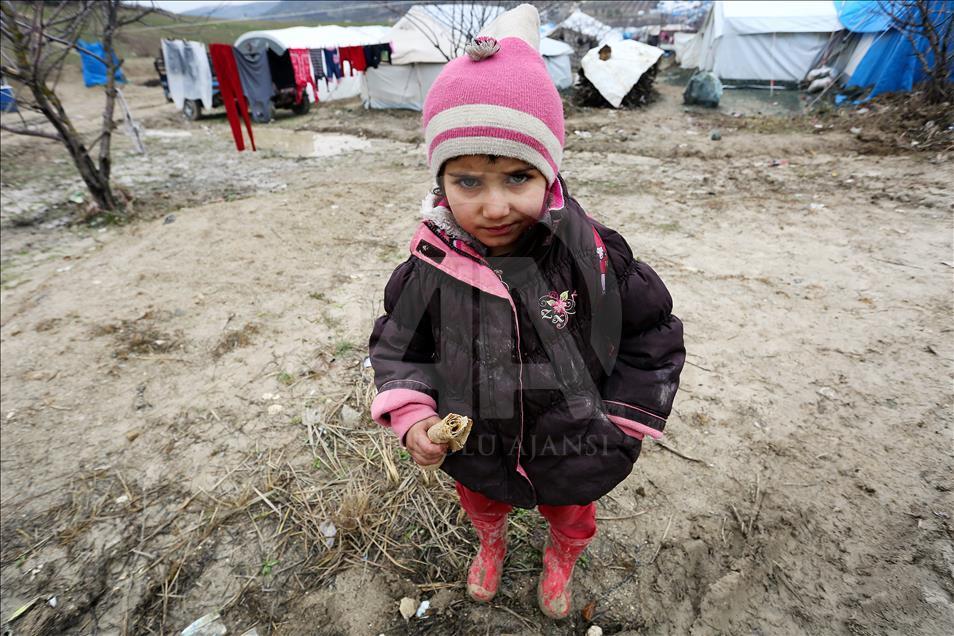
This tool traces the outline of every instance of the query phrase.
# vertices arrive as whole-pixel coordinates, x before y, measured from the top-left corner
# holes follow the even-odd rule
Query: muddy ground
[[[954,634],[954,431],[952,292],[954,203],[948,154],[900,152],[808,115],[760,112],[759,100],[709,113],[685,110],[676,83],[659,82],[660,99],[638,113],[568,108],[565,174],[572,192],[593,216],[618,229],[667,282],[685,326],[689,358],[664,445],[647,443],[633,474],[600,504],[600,532],[577,571],[573,616],[557,625],[535,608],[534,590],[544,530],[536,513],[521,514],[501,593],[492,606],[472,605],[463,593],[464,561],[434,548],[450,536],[469,555],[474,534],[453,512],[450,480],[443,476],[432,492],[449,516],[434,523],[406,501],[394,526],[367,527],[397,488],[419,486],[422,478],[405,454],[369,420],[362,359],[388,274],[403,258],[428,182],[416,113],[363,111],[356,101],[322,104],[304,117],[285,116],[255,129],[260,151],[236,153],[221,113],[188,123],[151,87],[149,60],[132,60],[126,97],[147,131],[145,158],[122,135],[115,141],[115,178],[133,197],[134,220],[126,225],[76,224],[83,211],[82,188],[61,147],[43,140],[2,135],[2,381],[1,429],[2,619],[33,602],[9,627],[12,633],[177,633],[201,615],[219,610],[232,635],[255,627],[259,634],[486,633],[584,633],[592,622],[610,634]],[[65,80],[70,103],[94,127],[102,94]],[[402,596],[431,600],[431,613],[406,624],[397,611]],[[316,540],[317,524],[332,518],[341,526],[331,548]],[[311,418],[335,430],[334,448],[318,448]],[[373,445],[395,468],[360,459]],[[388,537],[362,554],[355,536]],[[291,497],[290,476],[310,486],[303,498]],[[373,481],[347,483],[358,471]]]

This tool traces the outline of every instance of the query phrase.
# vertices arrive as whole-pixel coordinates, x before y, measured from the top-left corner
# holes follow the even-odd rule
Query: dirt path
[[[79,185],[57,146],[3,137],[0,482],[2,489],[2,618],[38,595],[43,598],[17,623],[17,634],[53,625],[63,632],[175,633],[203,614],[220,608],[232,634],[256,625],[260,633],[404,633],[397,603],[404,594],[432,600],[433,615],[410,623],[414,632],[582,633],[588,624],[579,615],[557,627],[534,608],[535,553],[512,554],[499,603],[483,608],[464,601],[459,568],[409,574],[378,553],[321,583],[275,543],[281,527],[261,500],[256,508],[228,506],[243,488],[282,487],[270,474],[285,464],[317,476],[300,416],[307,406],[361,408],[353,390],[389,272],[402,260],[428,182],[414,113],[366,112],[354,103],[321,105],[304,118],[285,118],[256,130],[261,152],[236,154],[222,116],[184,123],[162,99],[160,90],[133,86],[126,95],[149,130],[147,157],[135,155],[126,139],[117,140],[116,179],[133,193],[143,219],[124,227],[62,226]],[[954,471],[952,373],[952,191],[945,157],[867,154],[862,141],[806,121],[684,112],[677,87],[661,85],[661,100],[643,112],[571,111],[564,173],[573,193],[590,213],[619,230],[668,283],[686,330],[689,361],[664,446],[648,444],[632,476],[600,504],[601,532],[576,576],[577,610],[593,601],[593,620],[608,633],[946,634],[954,632]],[[520,517],[530,546],[541,547],[543,528],[534,513]],[[414,468],[394,451],[400,479],[420,479]],[[343,424],[358,433],[374,426],[361,412]],[[94,92],[73,98],[94,113]]]

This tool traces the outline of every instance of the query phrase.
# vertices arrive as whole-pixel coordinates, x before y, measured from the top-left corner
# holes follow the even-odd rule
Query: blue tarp
[[[847,82],[846,87],[872,88],[865,99],[887,92],[910,92],[913,86],[925,80],[927,76],[912,44],[906,34],[891,26],[893,20],[883,10],[880,2],[852,0],[836,0],[835,5],[839,19],[848,31],[875,34],[875,40]],[[954,0],[935,0],[930,3],[931,20],[936,25],[940,25],[948,14],[954,10]],[[927,60],[930,65],[934,63],[927,38],[915,34],[913,38],[917,49]],[[910,4],[896,3],[899,11],[910,13],[916,10]],[[954,65],[948,80],[954,81]],[[900,15],[911,20],[914,16]]]
[[[12,87],[7,85],[0,86],[0,112],[17,112],[17,105],[14,93]]]
[[[107,84],[107,69],[106,64],[83,51],[80,51],[82,66],[83,79],[86,87],[101,85]],[[87,42],[83,40],[79,40],[77,44],[82,49],[102,59],[106,59],[106,55],[102,44],[98,42]],[[124,83],[127,82],[120,68],[116,68],[114,76],[117,82]],[[120,63],[114,52],[112,58],[115,64]]]

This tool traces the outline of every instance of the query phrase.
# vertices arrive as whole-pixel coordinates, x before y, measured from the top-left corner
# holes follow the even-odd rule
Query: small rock
[[[850,129],[850,133],[854,135],[859,135],[862,131],[862,129],[858,127],[851,127]]]
[[[360,413],[355,409],[348,405],[344,405],[341,409],[340,414],[340,419],[343,424],[352,424],[357,423],[360,419]]]
[[[597,625],[591,625],[587,631],[585,636],[602,636],[603,632],[602,628]]]
[[[816,391],[819,395],[833,401],[837,400],[837,393],[830,387],[825,386],[821,388]]]
[[[53,596],[48,599],[47,604],[52,608],[56,608],[57,604],[57,596]]]
[[[710,139],[714,141],[718,141],[722,139],[721,132],[718,130],[714,130],[710,132]]]
[[[403,597],[400,602],[399,610],[402,616],[406,621],[416,614],[418,606],[418,602],[414,599],[407,597]]]
[[[175,222],[176,218],[175,214],[168,214],[164,219],[163,224],[170,224],[174,222]]]
[[[273,404],[268,407],[267,411],[269,415],[276,415],[282,412],[283,408],[282,404]]]

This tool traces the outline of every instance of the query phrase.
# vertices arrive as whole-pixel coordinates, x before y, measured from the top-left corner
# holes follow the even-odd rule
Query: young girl
[[[506,519],[511,507],[538,508],[550,525],[537,598],[542,611],[551,618],[564,618],[571,609],[570,582],[575,562],[596,533],[594,502],[626,478],[638,456],[643,436],[660,437],[673,402],[685,356],[681,322],[673,315],[670,294],[652,269],[634,258],[624,238],[587,215],[570,194],[559,173],[564,141],[563,104],[534,45],[515,37],[479,38],[467,49],[468,54],[448,63],[427,95],[423,115],[428,162],[438,188],[425,202],[422,221],[410,243],[410,257],[395,270],[385,290],[384,315],[377,320],[369,343],[378,394],[371,407],[374,420],[391,427],[418,465],[436,464],[443,457],[442,469],[455,479],[460,500],[478,535],[481,547],[468,572],[467,591],[474,600],[488,602],[498,590],[506,548]],[[474,425],[464,449],[453,453],[427,439],[427,429],[451,412],[472,417]]]

